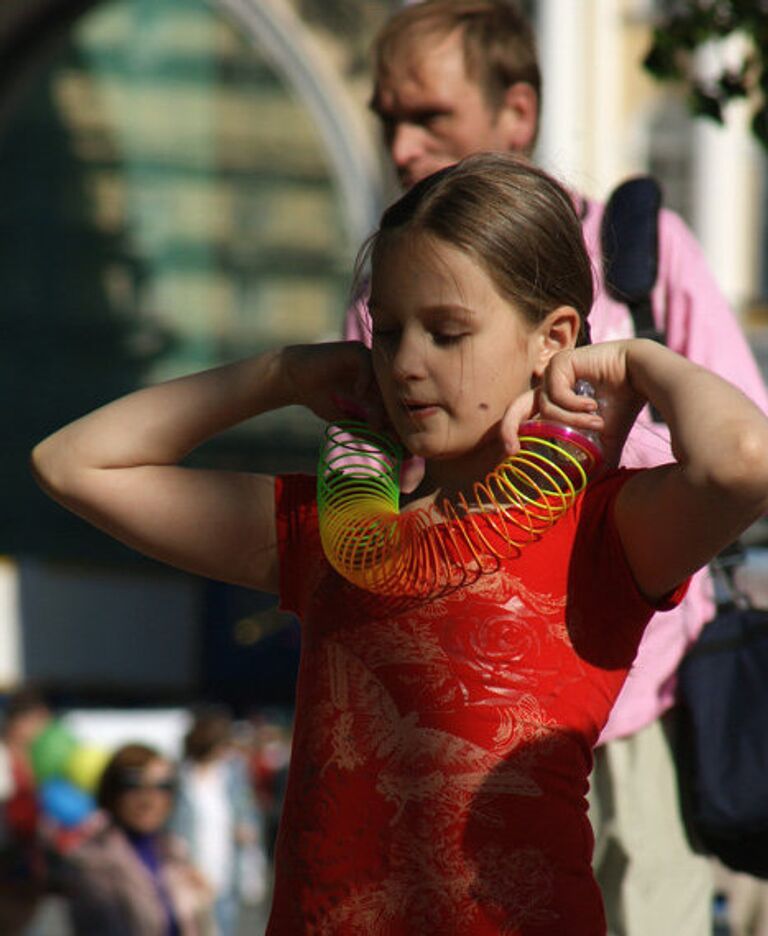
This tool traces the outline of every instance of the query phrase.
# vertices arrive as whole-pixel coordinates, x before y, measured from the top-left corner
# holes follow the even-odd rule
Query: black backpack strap
[[[736,540],[720,552],[709,564],[710,569],[715,586],[715,598],[717,613],[724,613],[732,609],[746,609],[753,607],[751,598],[739,585],[736,579],[736,571],[745,564],[747,557],[747,548],[741,540]]]
[[[651,338],[665,344],[665,334],[657,328],[653,314],[651,297],[658,273],[658,217],[662,199],[661,190],[655,179],[649,176],[639,176],[620,184],[612,193],[606,206],[601,226],[601,242],[605,289],[611,297],[627,305],[632,316],[636,337]]]

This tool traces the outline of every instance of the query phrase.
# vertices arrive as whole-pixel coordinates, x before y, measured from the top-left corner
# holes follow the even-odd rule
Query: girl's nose
[[[426,374],[426,344],[424,336],[416,333],[409,329],[404,329],[401,333],[394,351],[392,364],[394,376],[399,380],[413,380],[423,378]]]

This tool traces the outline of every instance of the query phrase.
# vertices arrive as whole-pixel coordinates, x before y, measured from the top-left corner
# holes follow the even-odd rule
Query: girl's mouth
[[[402,405],[411,419],[424,419],[437,413],[439,409],[437,405],[429,403],[418,403],[410,401],[404,401]]]

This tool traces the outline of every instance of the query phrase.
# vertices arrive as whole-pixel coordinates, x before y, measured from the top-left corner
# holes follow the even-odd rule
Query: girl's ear
[[[533,374],[540,379],[550,360],[558,351],[574,347],[577,341],[581,326],[581,318],[578,312],[572,306],[560,306],[548,314],[535,330],[533,351],[534,355],[533,366]]]

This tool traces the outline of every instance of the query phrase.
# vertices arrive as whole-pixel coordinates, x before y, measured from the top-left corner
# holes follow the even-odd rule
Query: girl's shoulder
[[[307,474],[285,474],[275,477],[275,517],[279,563],[279,586],[280,608],[300,615],[311,589],[309,583],[314,580],[311,571],[321,568],[324,560],[320,540],[317,503],[317,482],[315,477]]]
[[[596,540],[608,537],[618,536],[614,514],[614,509],[618,495],[630,479],[646,469],[621,467],[609,469],[589,483],[585,491],[575,505],[573,518],[578,530],[578,535],[582,543],[594,538]]]
[[[317,481],[316,476],[303,473],[286,473],[275,476],[275,511],[279,521],[294,517],[304,521],[312,519],[317,513]]]
[[[610,468],[604,471],[587,485],[582,500],[584,506],[593,507],[598,504],[607,502],[612,500],[626,483],[635,475],[648,469],[637,467],[627,467]]]
[[[286,496],[298,502],[314,501],[316,497],[317,479],[315,475],[297,472],[298,473],[286,473],[278,474],[275,478],[275,487],[281,496]]]

